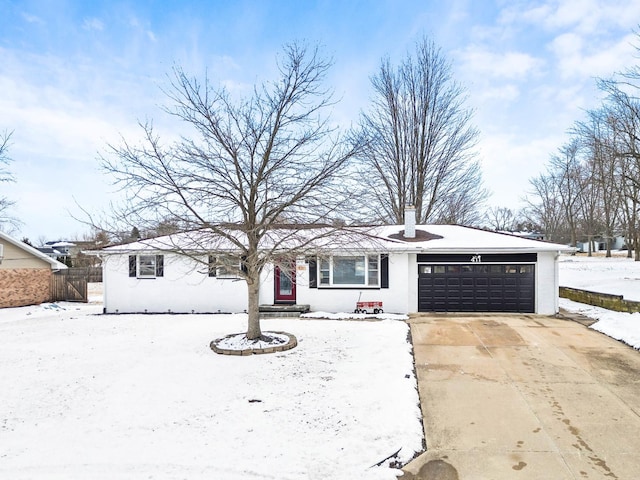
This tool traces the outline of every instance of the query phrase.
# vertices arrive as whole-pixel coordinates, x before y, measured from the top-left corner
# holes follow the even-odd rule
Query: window
[[[335,256],[328,258],[320,258],[318,262],[319,286],[361,286],[380,287],[381,268],[380,255],[374,255],[346,256]]]
[[[378,255],[368,255],[368,286],[378,286],[379,282],[379,260]]]
[[[146,278],[164,277],[164,255],[131,255],[129,258],[129,277]]]
[[[323,257],[320,261],[320,285],[330,285],[330,260]]]
[[[333,257],[333,285],[365,285],[365,256],[360,257]]]
[[[225,255],[219,256],[209,255],[208,260],[208,276],[211,277],[236,279],[241,277],[240,272],[243,268],[240,260],[238,257]]]

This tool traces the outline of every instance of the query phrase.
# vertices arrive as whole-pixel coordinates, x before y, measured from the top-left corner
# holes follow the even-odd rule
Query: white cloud
[[[517,99],[521,94],[520,88],[513,84],[508,84],[495,87],[489,86],[479,91],[475,96],[477,103],[482,103],[490,101],[511,102]]]
[[[516,210],[524,205],[515,203],[513,199],[521,199],[526,196],[530,179],[542,172],[551,152],[555,151],[562,140],[562,131],[555,135],[536,138],[524,138],[519,135],[508,133],[495,132],[483,135],[480,154],[486,186],[494,193],[490,199],[490,203],[495,206],[506,206]]]
[[[22,12],[21,15],[25,21],[29,22],[27,23],[38,24],[42,25],[46,23],[39,17],[35,15],[24,12]]]
[[[83,23],[83,28],[86,30],[98,31],[102,31],[104,30],[104,26],[103,22],[96,18],[86,18]]]
[[[640,2],[624,0],[550,0],[541,2],[508,2],[507,6],[502,9],[499,16],[499,23],[503,25],[509,25],[522,23],[540,26],[549,31],[570,30],[581,35],[592,35],[599,36],[611,29],[623,29],[630,30],[637,26],[640,15]]]
[[[637,43],[637,38],[634,34],[630,34],[611,42],[593,42],[589,43],[582,37],[574,33],[565,33],[557,37],[550,43],[549,48],[555,56],[561,76],[565,79],[576,78],[582,78],[605,77],[623,69],[632,61],[635,50],[633,45]]]
[[[480,47],[476,45],[472,45],[460,53],[459,57],[462,63],[460,68],[467,71],[465,74],[473,78],[478,75],[494,78],[519,79],[538,73],[544,67],[544,61],[531,55],[526,53],[513,51],[501,53],[491,51],[484,47]]]

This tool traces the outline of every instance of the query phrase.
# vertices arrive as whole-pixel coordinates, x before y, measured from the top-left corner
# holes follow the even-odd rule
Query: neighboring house
[[[51,276],[53,271],[67,268],[66,266],[36,249],[1,232],[0,233],[0,308],[22,306],[42,303],[51,300]]]
[[[594,252],[601,251],[605,251],[607,248],[606,238],[600,236],[592,237],[591,244],[591,251]],[[611,250],[621,250],[627,247],[626,246],[625,235],[617,235],[612,238],[611,243]],[[589,252],[589,241],[584,241],[582,242],[577,242],[576,245],[578,252]]]
[[[99,259],[94,256],[88,257],[82,252],[96,248],[96,241],[76,241],[72,242],[59,240],[47,242],[43,247],[39,247],[38,250],[61,262],[73,267],[100,267]]]
[[[63,256],[63,253],[51,247],[47,246],[43,247],[36,247],[36,249],[50,257],[57,260],[58,258]]]
[[[268,267],[261,273],[260,304],[305,304],[315,311],[354,311],[357,301],[381,301],[385,312],[407,313],[436,311],[521,312],[552,314],[558,312],[558,278],[557,259],[560,252],[574,250],[564,246],[454,225],[406,225],[353,229],[351,234],[336,232],[297,257],[290,268]],[[232,269],[216,267],[218,256],[232,256],[233,250],[225,248],[212,249],[190,246],[193,237],[186,234],[176,235],[105,248],[98,252],[103,261],[104,309],[105,313],[162,312],[241,312],[247,309],[247,286]],[[169,245],[188,251],[192,258],[177,253]]]

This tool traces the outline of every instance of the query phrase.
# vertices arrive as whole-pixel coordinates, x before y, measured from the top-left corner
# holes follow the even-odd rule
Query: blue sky
[[[89,230],[69,214],[80,215],[76,202],[92,212],[106,207],[116,197],[109,178],[99,171],[98,154],[121,134],[128,138],[138,137],[137,121],[149,118],[169,139],[179,128],[158,109],[165,101],[160,89],[167,81],[166,75],[176,63],[195,76],[207,71],[210,79],[242,94],[255,83],[273,77],[274,60],[284,43],[301,40],[322,45],[323,52],[335,61],[327,82],[341,100],[334,110],[334,120],[347,128],[368,105],[371,93],[369,79],[385,55],[397,63],[423,34],[432,37],[452,63],[454,76],[469,91],[468,106],[475,109],[474,122],[481,132],[478,152],[486,185],[493,193],[489,204],[519,209],[530,178],[541,172],[548,159],[567,138],[566,133],[575,120],[582,118],[584,109],[597,107],[601,100],[593,78],[611,74],[637,62],[634,30],[640,20],[640,0],[493,1],[465,0],[278,1],[16,1],[0,0],[0,130],[14,131],[10,153],[16,184],[1,187],[17,203],[13,213],[25,223],[16,236],[52,240],[76,237]]]

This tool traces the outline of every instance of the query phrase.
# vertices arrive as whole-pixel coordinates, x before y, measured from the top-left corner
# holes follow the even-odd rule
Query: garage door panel
[[[420,269],[418,285],[419,311],[464,312],[533,312],[535,295],[535,265],[475,265],[435,265]]]

